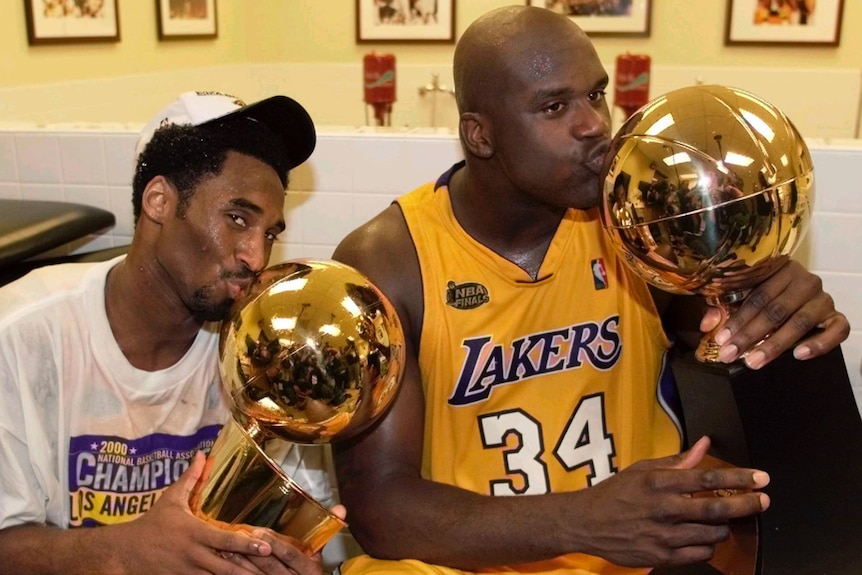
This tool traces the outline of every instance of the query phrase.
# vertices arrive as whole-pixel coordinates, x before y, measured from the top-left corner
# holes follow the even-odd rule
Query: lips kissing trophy
[[[773,105],[748,92],[724,86],[697,85],[673,91],[654,99],[634,113],[614,136],[602,175],[602,219],[605,229],[629,266],[652,285],[672,293],[699,294],[722,311],[722,324],[755,286],[787,262],[810,224],[814,191],[813,162],[803,139],[788,117]],[[704,337],[696,351],[674,358],[672,365],[681,401],[687,446],[705,434],[712,438],[712,449],[705,466],[738,466],[762,469],[770,473],[770,508],[758,517],[733,524],[730,539],[718,547],[713,561],[668,573],[779,574],[862,573],[862,551],[853,534],[862,522],[862,500],[856,487],[862,474],[862,425],[840,348],[813,360],[797,361],[790,350],[760,370],[750,370],[740,361],[730,365],[717,362],[718,346],[713,339],[721,325]]]
[[[272,266],[261,273],[247,295],[235,303],[230,320],[223,323],[219,345],[219,364],[223,387],[231,404],[231,416],[212,446],[204,473],[190,496],[190,505],[196,516],[222,524],[265,526],[294,539],[305,552],[315,554],[346,524],[310,496],[277,464],[293,443],[322,444],[348,438],[365,429],[387,409],[399,388],[403,371],[404,333],[396,312],[384,295],[363,275],[351,267],[331,261],[293,260]]]

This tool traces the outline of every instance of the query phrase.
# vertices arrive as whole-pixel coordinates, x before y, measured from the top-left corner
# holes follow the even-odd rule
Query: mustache
[[[219,276],[221,280],[255,280],[259,274],[244,266],[240,270],[228,270],[226,269],[222,270]]]

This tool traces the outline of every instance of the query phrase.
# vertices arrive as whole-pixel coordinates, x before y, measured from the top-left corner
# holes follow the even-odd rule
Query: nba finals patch
[[[591,267],[595,289],[600,290],[607,289],[608,285],[608,279],[604,263],[602,258],[591,260]]]
[[[474,309],[489,302],[490,300],[488,289],[480,283],[470,282],[459,284],[449,281],[447,285],[446,294],[446,304],[456,309],[463,310]]]

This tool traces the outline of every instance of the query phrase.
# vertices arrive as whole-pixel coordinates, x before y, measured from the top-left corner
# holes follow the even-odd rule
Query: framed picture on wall
[[[535,6],[549,9],[566,15],[575,22],[590,36],[633,36],[648,37],[650,33],[651,7],[651,0],[528,0],[527,5]]]
[[[216,0],[156,0],[159,40],[166,40],[204,39],[217,37],[217,15]]]
[[[843,8],[843,0],[729,0],[726,24],[725,45],[839,46]]]
[[[65,2],[58,0],[24,0],[28,35],[28,41],[30,45],[92,42],[119,42],[120,36],[117,0],[83,0],[79,2]]]
[[[454,43],[455,29],[455,0],[356,0],[356,43]]]

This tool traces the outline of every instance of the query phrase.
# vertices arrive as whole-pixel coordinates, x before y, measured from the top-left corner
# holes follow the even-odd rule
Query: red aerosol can
[[[372,108],[376,126],[391,126],[391,117],[392,105],[396,100],[395,63],[395,56],[391,54],[382,54],[373,52],[364,56],[363,61],[364,102],[366,103],[366,123],[368,123],[368,105]]]
[[[614,90],[614,105],[622,109],[626,119],[637,110],[649,102],[650,67],[651,61],[650,56],[626,53],[618,56],[616,60]]]

